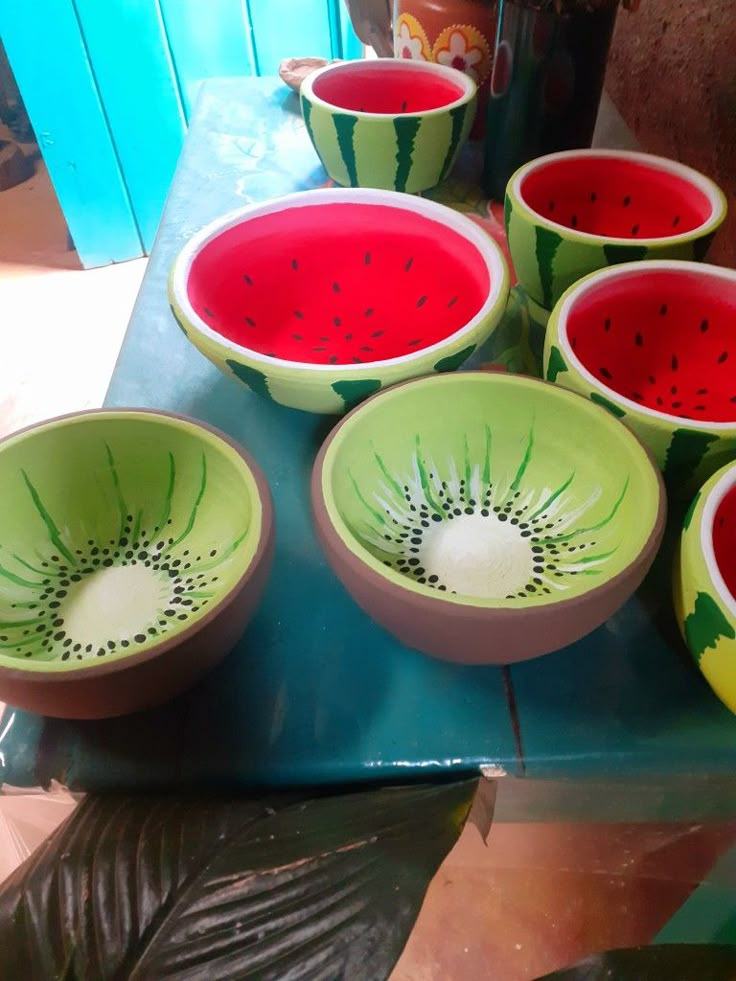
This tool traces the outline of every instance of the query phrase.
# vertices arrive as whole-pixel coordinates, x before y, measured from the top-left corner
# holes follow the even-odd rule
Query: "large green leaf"
[[[614,950],[592,956],[572,967],[549,974],[537,981],[733,981],[736,977],[736,946],[683,944],[673,944]]]
[[[77,981],[125,981],[271,979],[378,981],[387,976],[401,952],[432,876],[456,839],[468,813],[477,780],[427,787],[391,788],[304,800],[277,794],[265,799],[109,795],[87,798],[71,818],[0,888],[0,978]]]

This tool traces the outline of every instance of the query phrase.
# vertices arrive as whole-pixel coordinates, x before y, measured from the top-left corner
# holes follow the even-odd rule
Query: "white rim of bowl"
[[[700,530],[700,543],[702,552],[709,574],[721,601],[726,605],[732,617],[736,619],[736,600],[726,584],[716,560],[713,536],[713,527],[718,508],[727,494],[736,484],[736,465],[731,465],[716,483],[708,495],[702,515]]]
[[[301,84],[300,94],[313,103],[331,112],[343,112],[360,119],[369,119],[418,118],[444,114],[471,101],[477,93],[477,86],[472,78],[460,70],[431,62],[401,59],[378,59],[370,60],[347,61],[325,66],[310,74]],[[380,74],[387,69],[438,76],[456,84],[463,89],[463,95],[436,108],[404,113],[381,113],[347,109],[334,103],[328,102],[314,93],[313,86],[316,81],[325,75],[330,73],[351,74],[360,70]]]
[[[190,239],[175,261],[172,277],[173,296],[187,323],[216,344],[234,354],[246,356],[249,360],[275,368],[297,369],[319,373],[357,374],[395,365],[410,364],[434,353],[439,353],[475,330],[480,322],[488,316],[502,297],[509,275],[501,250],[490,237],[470,219],[450,208],[433,201],[394,191],[360,188],[327,188],[293,193],[235,211],[211,223]],[[476,247],[489,275],[490,289],[482,306],[464,326],[434,344],[402,356],[357,364],[327,365],[275,358],[237,344],[213,329],[196,313],[188,297],[187,284],[192,264],[201,251],[218,236],[246,220],[263,216],[294,207],[312,207],[332,203],[351,203],[388,206],[419,214],[455,231]]]
[[[664,243],[670,244],[691,241],[717,227],[725,217],[727,206],[725,195],[718,185],[709,178],[687,165],[658,156],[636,151],[605,149],[589,149],[558,152],[541,157],[521,167],[510,179],[510,186],[514,196],[536,223],[564,234],[566,238],[590,244],[619,244],[650,247]],[[676,235],[645,238],[619,237],[596,234],[577,230],[543,216],[531,207],[522,193],[521,186],[524,179],[534,172],[556,161],[580,159],[605,158],[641,163],[653,170],[660,170],[674,175],[695,186],[706,195],[711,206],[711,215],[703,222],[694,228]]]
[[[714,431],[723,432],[736,429],[736,420],[724,422],[696,419],[674,415],[651,408],[622,395],[592,374],[574,352],[568,338],[567,331],[568,318],[574,304],[607,280],[645,274],[650,271],[671,271],[698,274],[703,278],[724,280],[732,284],[736,296],[736,271],[705,263],[675,260],[643,260],[636,262],[625,263],[593,273],[571,288],[562,297],[556,309],[558,339],[565,358],[591,386],[593,390],[599,390],[616,403],[634,412],[684,428],[700,429],[707,428]]]

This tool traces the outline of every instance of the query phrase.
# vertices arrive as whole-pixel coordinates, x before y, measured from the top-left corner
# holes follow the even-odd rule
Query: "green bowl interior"
[[[494,374],[469,373],[427,379],[397,388],[367,403],[346,420],[327,449],[322,472],[322,492],[332,524],[349,549],[389,580],[413,591],[479,606],[510,607],[542,605],[580,595],[620,574],[640,555],[656,523],[661,497],[660,483],[651,461],[634,437],[611,414],[576,395],[535,380]]]
[[[31,670],[66,670],[110,662],[172,640],[209,613],[238,582],[253,560],[260,535],[262,512],[257,485],[248,465],[235,449],[210,432],[184,420],[142,413],[125,412],[84,415],[59,420],[9,439],[0,448],[0,664]]]

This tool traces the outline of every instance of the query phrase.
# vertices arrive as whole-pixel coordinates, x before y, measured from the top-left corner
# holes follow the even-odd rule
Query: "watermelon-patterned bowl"
[[[271,500],[266,481],[245,451],[214,430],[183,417],[135,409],[82,412],[36,425],[0,443],[0,699],[33,712],[65,718],[100,718],[121,715],[158,704],[190,687],[232,649],[256,607],[269,573],[273,541]]]
[[[298,193],[241,210],[211,224],[190,241],[175,262],[168,286],[172,311],[182,330],[196,347],[230,377],[236,377],[263,396],[282,404],[317,413],[340,413],[381,388],[418,375],[457,369],[492,332],[504,312],[509,288],[507,268],[499,247],[471,220],[442,205],[405,194],[367,189],[327,189]]]
[[[302,83],[300,94],[303,119],[314,146],[330,177],[342,186],[381,188],[414,193],[436,186],[449,174],[470,131],[476,112],[476,84],[470,77],[457,69],[423,61],[379,59],[340,62],[316,71]]]
[[[508,243],[519,282],[536,302],[549,311],[569,287],[591,271],[624,262],[648,259],[703,260],[716,231],[726,217],[727,205],[723,192],[712,181],[695,170],[674,161],[642,153],[608,150],[570,150],[538,158],[520,168],[508,182],[505,204]]]
[[[471,664],[505,664],[531,658],[570,644],[603,623],[637,588],[651,565],[661,540],[666,508],[661,476],[637,439],[608,413],[583,398],[534,378],[494,372],[465,372],[416,380],[375,396],[340,422],[321,448],[312,474],[312,505],[318,537],[335,572],[362,609],[406,645],[442,659]]]
[[[547,327],[544,370],[546,379],[590,397],[622,420],[646,444],[663,471],[670,496],[689,498],[712,473],[736,455],[736,353],[733,349],[736,314],[736,271],[701,263],[654,260],[623,265],[591,274],[567,291],[554,310]]]
[[[713,475],[696,495],[686,516],[674,572],[674,599],[678,622],[684,639],[698,666],[716,694],[732,711],[736,713],[736,464],[730,463]]]

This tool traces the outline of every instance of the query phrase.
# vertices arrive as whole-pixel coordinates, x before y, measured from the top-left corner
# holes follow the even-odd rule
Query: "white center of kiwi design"
[[[614,554],[620,542],[609,526],[628,491],[628,476],[608,512],[596,522],[586,521],[586,515],[601,500],[602,487],[587,493],[584,498],[575,489],[575,472],[570,473],[557,487],[529,485],[526,475],[534,453],[534,430],[529,431],[517,468],[509,474],[493,474],[491,462],[492,433],[485,427],[485,451],[479,463],[472,463],[467,437],[463,459],[450,458],[440,467],[424,454],[417,436],[408,474],[392,474],[379,453],[373,452],[378,473],[377,488],[366,494],[351,474],[354,491],[362,507],[363,520],[353,530],[359,540],[386,565],[417,583],[440,591],[482,599],[524,599],[528,600],[573,589],[579,576],[599,577],[607,560]]]

